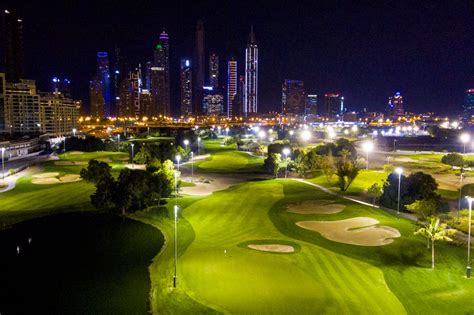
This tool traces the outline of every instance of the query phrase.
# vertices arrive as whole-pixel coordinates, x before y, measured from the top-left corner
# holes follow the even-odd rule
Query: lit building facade
[[[290,80],[286,79],[282,86],[282,112],[286,114],[292,114],[299,115],[304,114],[305,106],[305,97],[304,82],[299,80]]]
[[[109,117],[111,113],[111,91],[109,63],[108,54],[107,52],[97,52],[97,74],[98,78],[101,82],[104,102],[104,107],[103,114],[105,117]]]
[[[101,119],[105,117],[104,107],[105,103],[103,94],[103,90],[102,81],[96,77],[90,81],[89,87],[90,103],[90,113],[93,119]]]
[[[307,95],[306,96],[306,103],[305,114],[308,115],[317,115],[318,111],[318,95],[314,94],[309,94]]]
[[[5,86],[6,82],[5,79],[5,75],[4,73],[0,73],[0,133],[8,132],[7,131],[7,130],[5,122],[6,117],[5,116]]]
[[[169,103],[167,101],[167,96],[161,88],[165,85],[166,79],[165,69],[162,67],[151,67],[151,94],[154,112],[154,116],[161,115],[168,116],[170,113]]]
[[[42,133],[46,133],[51,136],[56,136],[54,137],[69,135],[73,133],[72,131],[74,128],[78,129],[78,120],[80,115],[81,103],[80,101],[75,101],[60,92],[52,92],[54,93],[40,94],[40,121]]]
[[[388,117],[395,118],[400,117],[404,115],[404,112],[403,97],[400,92],[396,92],[394,96],[389,97],[387,107],[387,113]]]
[[[180,76],[180,89],[181,111],[181,115],[186,116],[192,115],[192,103],[193,83],[192,79],[193,79],[191,63],[190,59],[181,59]]]
[[[243,96],[244,100],[243,109],[243,115],[246,116],[257,113],[258,109],[258,49],[256,41],[252,26],[251,30],[248,43],[245,52],[245,86]]]
[[[152,99],[150,91],[145,89],[141,89],[139,96],[140,104],[140,112],[141,116],[153,117],[154,113]]]
[[[203,93],[203,89],[205,77],[205,57],[204,34],[204,27],[203,23],[200,19],[197,23],[195,38],[196,42],[193,65],[194,69],[193,74],[194,75],[193,82],[193,114],[198,115],[203,113],[202,103],[204,94]]]
[[[215,89],[211,86],[205,86],[203,90],[204,90],[203,104],[202,105],[204,113],[210,116],[219,116],[223,114],[224,104],[224,98],[222,94],[214,90]]]
[[[214,53],[212,53],[209,57],[209,85],[213,87],[214,88],[218,88],[219,84],[219,57]]]
[[[227,74],[228,74],[227,81],[227,116],[229,117],[233,116],[234,113],[233,108],[234,100],[237,94],[237,82],[238,74],[237,61],[233,59],[232,59],[228,61]]]
[[[28,134],[41,133],[41,125],[39,112],[40,110],[40,97],[37,91],[35,81],[22,79],[17,83],[5,82],[5,123],[7,132],[12,133]]]
[[[463,108],[463,119],[465,123],[470,124],[472,123],[472,119],[474,118],[474,89],[469,89],[465,91],[465,98]]]
[[[8,10],[4,10],[2,13],[2,28],[1,26],[2,34],[1,42],[4,60],[0,61],[4,63],[5,77],[7,82],[11,82],[15,83],[20,81],[24,74],[24,62],[23,39],[23,20],[16,14]]]
[[[343,116],[344,110],[344,97],[339,93],[328,93],[324,95],[324,109],[323,113],[322,113],[325,118],[333,120],[338,119]]]
[[[151,69],[150,88],[152,95],[152,99],[155,103],[154,104],[158,114],[170,116],[171,112],[170,97],[170,83],[169,48],[169,36],[164,30],[160,35],[158,44],[156,45],[154,53],[154,64]],[[158,75],[157,71],[161,72]],[[159,76],[159,81],[157,77],[157,76]]]

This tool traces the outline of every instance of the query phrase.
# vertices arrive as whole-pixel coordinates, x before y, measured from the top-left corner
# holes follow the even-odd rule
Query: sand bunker
[[[261,251],[270,252],[286,253],[290,253],[294,252],[294,250],[293,246],[277,244],[251,244],[247,246],[249,247],[249,248]]]
[[[60,173],[54,172],[48,172],[46,173],[42,173],[33,175],[32,178],[32,183],[35,184],[41,184],[45,185],[56,184],[65,183],[76,182],[82,180],[78,174],[67,174],[62,176],[58,178],[59,174]]]
[[[341,212],[346,206],[341,204],[331,203],[334,201],[321,199],[322,200],[310,200],[304,201],[300,203],[288,205],[288,212],[299,214],[332,214]]]
[[[127,168],[131,169],[140,170],[146,170],[146,164],[125,164],[124,166]]]
[[[71,152],[67,152],[67,154],[76,155],[82,154],[85,152],[79,151],[69,151]]]
[[[320,233],[324,237],[330,240],[337,242],[361,246],[381,246],[389,244],[393,242],[393,239],[401,236],[398,230],[387,226],[376,226],[380,222],[372,218],[359,217],[337,221],[303,221],[295,223],[300,227]]]
[[[110,163],[112,163],[112,160],[109,158],[98,158],[97,160],[101,162]]]
[[[46,172],[44,173],[36,174],[31,177],[35,178],[53,178],[59,176],[59,173],[57,172]]]
[[[53,164],[60,166],[67,166],[82,165],[86,165],[89,163],[86,161],[57,161]]]

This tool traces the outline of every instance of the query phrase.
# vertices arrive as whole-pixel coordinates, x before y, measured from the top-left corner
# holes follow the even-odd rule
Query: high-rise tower
[[[219,84],[219,57],[214,53],[212,53],[209,57],[209,85],[213,87],[214,88],[218,88]]]
[[[229,117],[233,116],[233,111],[234,113],[232,106],[237,93],[237,76],[238,78],[237,62],[236,60],[232,58],[232,59],[228,61],[228,68],[227,87],[227,117]]]
[[[109,117],[111,113],[111,103],[110,80],[109,61],[107,52],[97,52],[97,72],[98,80],[101,81],[104,104],[103,113],[105,117]]]
[[[192,76],[192,72],[191,63],[189,59],[181,59],[180,76],[180,85],[181,107],[181,115],[187,116],[192,114],[192,91],[193,87]]]
[[[24,74],[24,63],[23,40],[23,23],[22,19],[12,12],[5,10],[2,13],[2,31],[0,41],[2,44],[4,69],[5,73],[5,78],[7,82],[15,83],[20,81]]]
[[[403,97],[400,92],[396,92],[394,96],[390,97],[389,98],[387,106],[387,112],[388,116],[392,118],[396,118],[404,115],[403,98]]]
[[[205,77],[205,59],[204,36],[204,27],[203,23],[200,19],[197,23],[196,34],[196,43],[194,61],[194,68],[193,75],[194,73],[193,86],[193,113],[197,115],[202,114],[203,89]]]
[[[155,80],[151,79],[151,87],[152,98],[158,94],[160,95],[161,104],[153,104],[159,108],[159,114],[167,116],[171,115],[170,96],[170,80],[169,57],[169,36],[164,30],[160,35],[158,44],[156,45],[154,55],[154,66],[152,70],[151,75],[153,75],[153,69],[159,68],[162,73],[163,77],[159,80]],[[159,85],[155,85],[159,82],[158,81],[163,82]],[[154,72],[155,76],[158,73]]]
[[[257,113],[258,97],[258,49],[255,37],[252,26],[247,46],[245,52],[245,83],[244,96],[243,113],[245,117],[251,114]]]
[[[304,113],[305,105],[305,97],[304,82],[299,80],[290,80],[286,79],[282,86],[282,112],[286,114],[293,114],[300,115]]]

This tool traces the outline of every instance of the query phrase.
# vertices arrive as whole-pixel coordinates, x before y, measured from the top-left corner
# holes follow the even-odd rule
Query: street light
[[[2,179],[4,179],[5,172],[4,161],[4,154],[6,149],[4,148],[6,147],[2,147],[1,149],[2,157]]]
[[[176,156],[177,166],[177,167],[178,172],[180,168],[180,164],[181,156],[179,155]]]
[[[369,168],[369,152],[373,151],[374,145],[371,141],[367,141],[363,143],[363,149],[366,153],[367,163],[367,171]]]
[[[187,148],[189,143],[189,140],[185,139],[183,142],[185,146],[185,152],[187,152]]]
[[[462,135],[461,133],[460,139],[463,144],[463,152],[464,154],[467,152],[465,151],[467,142],[469,142],[470,138],[470,135],[467,133],[463,133]]]
[[[225,131],[226,129],[226,136],[228,136],[229,131],[229,127],[226,127]]]
[[[287,178],[288,170],[288,156],[290,153],[290,149],[288,148],[284,148],[282,151],[282,152],[285,156],[286,161],[285,178]]]
[[[200,155],[200,147],[201,137],[198,137],[197,139],[198,151],[198,155]]]
[[[310,140],[311,136],[311,133],[307,130],[305,130],[301,132],[301,138],[303,141],[307,141]]]
[[[458,200],[458,222],[460,219],[461,201],[462,197],[462,193],[463,181],[464,173],[463,166],[461,166],[460,173],[460,184]]]
[[[74,138],[76,135],[77,129],[75,128],[72,129],[73,134]]]
[[[397,167],[395,170],[395,172],[399,175],[398,192],[398,197],[397,212],[398,216],[400,213],[400,196],[401,180],[401,176],[403,172],[403,169],[401,167]]]
[[[471,267],[470,254],[470,250],[471,230],[471,226],[472,206],[472,202],[474,199],[470,197],[466,196],[467,199],[469,204],[469,208],[468,235],[468,254],[466,272],[466,277],[469,278],[470,278],[471,274]]]
[[[193,161],[194,153],[192,152],[190,152],[191,158],[191,167],[192,165],[191,172],[192,176],[191,178],[191,182],[193,182],[193,172],[194,174],[193,167]]]
[[[174,239],[175,243],[174,250],[174,270],[173,285],[175,289],[177,286],[177,219],[178,209],[179,209],[178,205],[175,205],[174,208],[174,229],[175,235]]]
[[[132,168],[134,168],[134,143],[131,144],[132,156]]]

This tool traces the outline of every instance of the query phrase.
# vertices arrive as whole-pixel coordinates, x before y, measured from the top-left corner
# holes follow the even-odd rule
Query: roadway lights
[[[285,156],[286,164],[285,174],[285,178],[287,178],[288,170],[288,156],[290,153],[291,152],[289,148],[284,148],[282,151],[282,152]]]
[[[467,133],[463,133],[462,135],[461,133],[460,139],[463,144],[463,151],[464,155],[466,152],[465,152],[467,141],[468,143],[470,139],[470,135]]]
[[[301,139],[304,141],[309,141],[311,137],[311,133],[307,130],[303,130],[301,133]]]
[[[367,171],[369,168],[369,154],[372,150],[373,152],[374,145],[371,141],[367,141],[363,143],[363,149],[366,153],[367,165]]]
[[[176,155],[177,166],[177,170],[179,171],[180,165],[181,156],[180,155]]]
[[[265,138],[266,134],[267,133],[263,130],[260,130],[258,133],[258,137],[262,139]]]
[[[403,172],[403,168],[399,167],[398,166],[395,170],[395,171],[399,176],[398,193],[397,213],[398,214],[400,214],[400,196],[401,180],[401,176]]]

